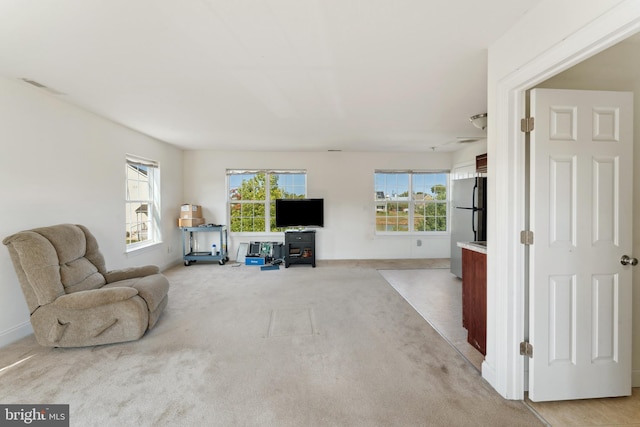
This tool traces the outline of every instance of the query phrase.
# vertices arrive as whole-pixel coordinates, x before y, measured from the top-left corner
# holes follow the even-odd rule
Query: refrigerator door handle
[[[476,200],[476,194],[478,191],[478,182],[477,178],[475,179],[472,195],[472,213],[471,218],[472,224],[472,228],[474,235],[474,241],[478,240],[477,239],[476,218],[477,209]]]
[[[472,194],[472,202],[471,207],[475,209],[476,207],[477,209],[476,198],[476,194],[478,191],[478,183],[477,178],[474,183]]]
[[[471,218],[472,224],[472,228],[474,235],[474,241],[478,240],[477,239],[476,220],[475,221],[477,210],[473,208]]]

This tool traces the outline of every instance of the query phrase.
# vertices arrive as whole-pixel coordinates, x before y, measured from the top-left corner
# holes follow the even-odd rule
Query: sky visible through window
[[[406,198],[409,196],[410,179],[411,175],[413,179],[412,189],[413,194],[431,195],[434,199],[436,195],[433,189],[436,185],[446,186],[447,182],[447,173],[376,173],[375,178],[375,191],[378,198],[383,195],[387,199]]]
[[[306,196],[306,175],[302,173],[290,173],[276,174],[278,173],[272,175],[278,176],[278,188],[282,190],[283,193],[297,198]],[[248,173],[244,174],[229,174],[229,186],[230,190],[241,188],[243,183],[252,179],[258,174],[252,173]]]

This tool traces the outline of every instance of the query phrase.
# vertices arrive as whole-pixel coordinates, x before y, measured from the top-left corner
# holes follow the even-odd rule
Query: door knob
[[[634,266],[638,264],[638,259],[633,257],[630,257],[626,255],[623,255],[620,261],[622,265],[630,265]]]

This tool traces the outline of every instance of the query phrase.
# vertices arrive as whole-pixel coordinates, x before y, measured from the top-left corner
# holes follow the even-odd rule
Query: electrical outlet
[[[416,239],[416,243],[417,247],[421,247],[422,246],[422,242],[419,238],[417,241]]]

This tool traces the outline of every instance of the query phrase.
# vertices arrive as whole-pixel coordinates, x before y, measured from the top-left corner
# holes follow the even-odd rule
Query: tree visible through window
[[[275,200],[286,198],[306,198],[306,171],[271,171],[267,170],[249,171],[227,170],[230,228],[230,232],[273,232],[282,231],[275,226]]]
[[[443,232],[448,230],[447,223],[448,201],[448,182],[449,174],[445,172],[386,171],[376,171],[375,176],[375,200],[376,232]]]
[[[156,162],[127,156],[126,164],[126,240],[127,250],[135,249],[155,242],[160,241],[159,230],[159,169]]]

